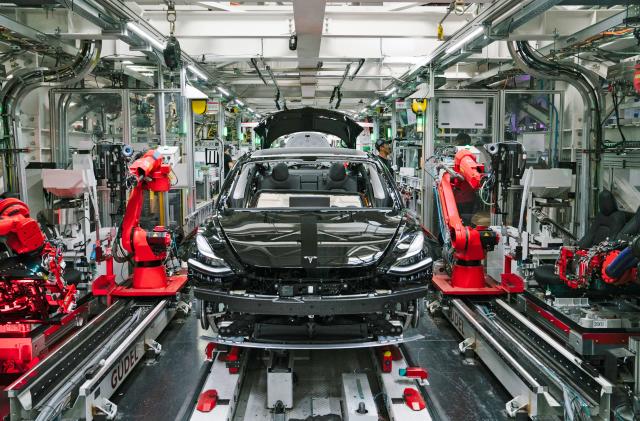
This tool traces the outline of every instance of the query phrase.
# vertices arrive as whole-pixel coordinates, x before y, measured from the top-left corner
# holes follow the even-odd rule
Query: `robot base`
[[[447,295],[500,295],[507,292],[502,288],[489,276],[485,276],[485,286],[483,287],[470,288],[454,287],[451,282],[451,277],[445,274],[441,274],[437,275],[433,275],[433,282],[437,289]]]
[[[439,290],[445,295],[501,295],[507,293],[520,293],[524,291],[524,284],[522,279],[516,274],[506,273],[502,275],[502,283],[498,284],[492,277],[485,275],[485,287],[469,288],[454,287],[451,282],[451,277],[446,274],[439,274],[433,275],[432,281],[438,290]]]
[[[135,288],[124,285],[115,285],[115,276],[111,275],[100,275],[94,282],[93,287],[93,296],[121,297],[167,297],[174,296],[187,284],[187,278],[186,274],[167,277],[167,283],[165,287],[151,288]]]

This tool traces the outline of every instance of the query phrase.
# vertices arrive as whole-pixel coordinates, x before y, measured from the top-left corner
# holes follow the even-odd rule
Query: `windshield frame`
[[[216,211],[245,211],[258,212],[263,211],[294,212],[320,210],[356,212],[369,211],[399,211],[404,209],[397,186],[385,169],[383,164],[372,155],[362,156],[347,156],[331,154],[295,156],[286,155],[278,156],[252,157],[249,153],[240,159],[226,178],[215,203]],[[358,208],[352,207],[320,207],[316,208],[300,207],[264,208],[228,207],[228,201],[235,192],[236,183],[241,176],[240,172],[248,165],[266,162],[289,162],[298,161],[302,162],[319,161],[340,161],[342,160],[355,163],[366,164],[365,168],[375,167],[379,179],[386,191],[393,204],[391,207],[362,207]]]

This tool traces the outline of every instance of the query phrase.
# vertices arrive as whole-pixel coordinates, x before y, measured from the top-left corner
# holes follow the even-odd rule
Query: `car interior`
[[[393,207],[394,203],[389,193],[386,179],[380,175],[373,163],[336,161],[301,161],[287,162],[269,162],[249,163],[244,166],[232,187],[232,194],[226,204],[231,208],[323,208],[327,207],[380,208]]]

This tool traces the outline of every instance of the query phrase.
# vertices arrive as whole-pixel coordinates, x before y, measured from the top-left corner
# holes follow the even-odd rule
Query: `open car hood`
[[[345,114],[332,110],[304,107],[304,108],[281,111],[271,115],[264,119],[253,131],[261,137],[261,148],[265,149],[270,147],[273,141],[281,136],[303,131],[318,132],[334,135],[342,139],[345,145],[349,148],[356,148],[356,139],[363,129],[358,123]]]

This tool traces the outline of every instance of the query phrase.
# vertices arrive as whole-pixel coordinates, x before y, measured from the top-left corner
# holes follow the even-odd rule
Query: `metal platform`
[[[208,391],[216,390],[218,398],[216,406],[209,410],[198,409],[199,398],[192,402],[193,406],[183,417],[191,421],[222,420],[310,420],[316,417],[324,417],[328,420],[378,420],[379,415],[388,420],[409,421],[416,420],[431,421],[434,409],[429,405],[420,410],[409,408],[403,397],[407,388],[412,388],[422,395],[424,391],[417,380],[399,376],[399,370],[409,366],[403,355],[392,363],[393,369],[388,373],[382,373],[379,362],[383,352],[379,349],[309,350],[276,351],[243,349],[238,363],[238,374],[230,373],[224,351],[216,352],[205,373],[205,377],[197,397]],[[285,360],[290,361],[280,373],[272,369],[274,352],[285,352]],[[354,389],[353,395],[346,391]]]

